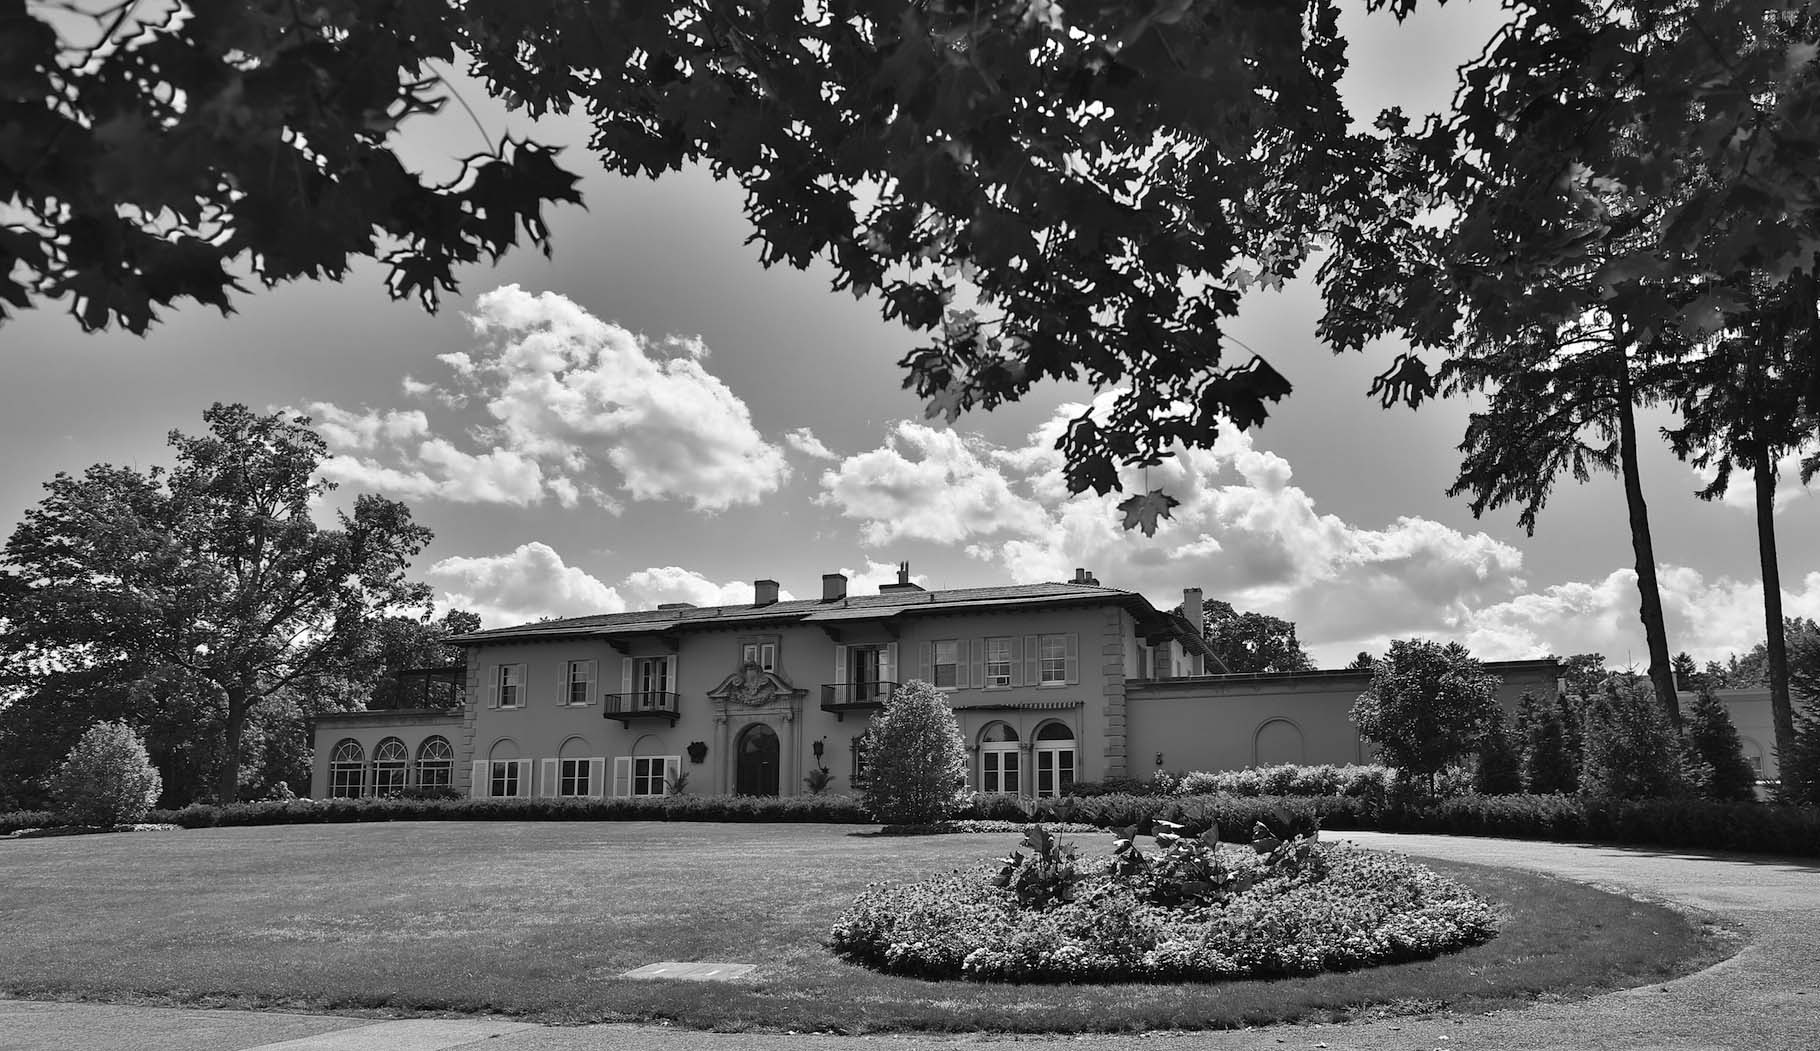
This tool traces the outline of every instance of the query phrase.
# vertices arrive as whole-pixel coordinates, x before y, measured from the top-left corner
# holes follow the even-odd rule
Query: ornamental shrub
[[[1728,712],[1709,687],[1703,686],[1685,718],[1685,731],[1688,745],[1708,772],[1703,794],[1712,800],[1750,802],[1755,800],[1755,773],[1744,754],[1741,740]]]
[[[1426,778],[1431,796],[1436,792],[1436,774],[1465,757],[1478,743],[1491,709],[1496,706],[1495,691],[1500,680],[1485,671],[1461,644],[1409,639],[1393,641],[1386,656],[1373,664],[1373,679],[1352,707],[1351,716],[1361,734],[1376,745],[1378,757],[1408,774]]]
[[[123,722],[100,722],[88,728],[73,747],[52,780],[51,794],[71,825],[109,826],[141,822],[162,790],[162,779],[151,763],[140,737]]]
[[[1629,673],[1611,676],[1583,707],[1581,792],[1595,796],[1628,799],[1663,798],[1686,795],[1688,783],[1682,745],[1647,679]]]
[[[873,718],[862,746],[870,764],[863,802],[875,819],[886,824],[930,824],[954,814],[969,798],[965,788],[967,754],[960,728],[943,695],[927,682],[915,680],[892,692],[881,711]]]

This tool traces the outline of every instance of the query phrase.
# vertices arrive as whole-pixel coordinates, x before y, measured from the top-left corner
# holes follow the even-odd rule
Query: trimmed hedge
[[[1375,764],[1318,765],[1282,764],[1231,771],[1186,773],[1175,782],[1174,794],[1183,796],[1221,794],[1248,796],[1330,796],[1339,795],[1384,800],[1397,781],[1397,773],[1392,767]]]
[[[1167,797],[1109,794],[1085,798],[1028,800],[982,797],[957,817],[977,821],[1076,823],[1105,828],[1137,827],[1144,834],[1158,818],[1180,824],[1193,836],[1217,823],[1224,841],[1249,842],[1254,824],[1261,821],[1281,837],[1309,831],[1315,827],[1626,844],[1820,857],[1820,809],[1689,799],[1627,801],[1567,795],[1461,796],[1415,806],[1401,806],[1364,797],[1246,796],[1219,795]],[[152,811],[145,820],[191,828],[286,824],[420,820],[635,820],[875,824],[856,798],[836,795],[777,798],[684,795],[652,798],[589,800],[465,800],[356,799],[271,801]],[[60,827],[64,818],[47,810],[0,813],[0,836],[21,829]]]

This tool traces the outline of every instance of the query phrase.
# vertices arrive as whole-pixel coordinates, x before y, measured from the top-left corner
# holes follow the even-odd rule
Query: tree
[[[1610,676],[1603,688],[1591,696],[1583,707],[1584,730],[1580,791],[1591,795],[1627,799],[1664,798],[1683,794],[1688,787],[1680,738],[1653,694],[1653,685],[1637,676],[1626,674]]]
[[[140,822],[162,791],[161,781],[137,735],[122,722],[105,722],[92,725],[73,747],[59,769],[52,786],[52,795],[71,824],[105,826]]]
[[[1756,774],[1745,757],[1740,738],[1726,708],[1709,689],[1701,689],[1686,721],[1686,737],[1689,747],[1710,771],[1705,787],[1708,798],[1724,801],[1755,801]]]
[[[1537,794],[1570,793],[1578,789],[1578,773],[1574,747],[1570,743],[1562,705],[1539,704],[1528,721],[1523,746],[1523,778],[1526,791]]]
[[[1567,694],[1579,697],[1588,697],[1598,690],[1610,674],[1605,667],[1605,656],[1599,653],[1583,653],[1565,657],[1551,656],[1561,667],[1561,676],[1565,681]]]
[[[1502,708],[1494,703],[1488,710],[1482,736],[1477,749],[1478,761],[1474,774],[1474,790],[1481,795],[1515,794],[1523,790],[1523,765],[1518,746],[1514,744],[1506,727]]]
[[[1312,670],[1313,665],[1298,643],[1294,622],[1260,613],[1235,610],[1231,604],[1220,600],[1208,599],[1203,601],[1203,634],[1223,666],[1230,672],[1284,672]]]
[[[1344,670],[1371,670],[1374,659],[1368,651],[1360,651]]]
[[[875,819],[887,824],[927,824],[942,820],[964,804],[968,752],[958,724],[943,694],[926,682],[915,680],[892,692],[882,710],[872,720],[862,745],[868,766],[868,779],[863,796],[866,808]]]
[[[171,432],[177,465],[146,472],[97,464],[78,478],[60,474],[45,486],[49,494],[27,514],[5,545],[0,570],[24,582],[5,596],[8,629],[0,639],[9,667],[34,664],[95,673],[121,687],[160,699],[190,699],[219,710],[219,799],[232,802],[239,791],[243,739],[252,711],[295,683],[345,670],[360,653],[376,617],[428,604],[428,588],[405,578],[406,567],[431,537],[403,504],[364,494],[338,516],[338,528],[323,529],[311,518],[311,504],[332,488],[314,474],[327,453],[306,418],[254,414],[243,406],[216,404],[203,415],[210,432],[197,438]]]
[[[1375,664],[1372,681],[1352,706],[1351,717],[1362,735],[1372,741],[1380,758],[1403,772],[1426,776],[1431,795],[1435,790],[1435,775],[1444,767],[1463,758],[1476,747],[1484,731],[1499,680],[1486,672],[1461,644],[1410,639],[1393,641],[1386,656]]]
[[[1778,753],[1779,783],[1777,797],[1780,802],[1790,805],[1820,807],[1820,701],[1809,701],[1797,715],[1795,744],[1791,751]]]
[[[1697,664],[1691,655],[1683,651],[1674,656],[1671,665],[1678,689],[1688,689],[1697,691],[1703,688],[1705,674],[1699,670]]]

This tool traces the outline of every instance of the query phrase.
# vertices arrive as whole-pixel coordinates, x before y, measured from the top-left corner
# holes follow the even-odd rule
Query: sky
[[[409,162],[435,172],[504,131],[562,145],[588,205],[552,211],[553,256],[524,251],[460,273],[462,287],[437,316],[386,298],[381,267],[360,267],[342,284],[296,284],[241,297],[231,318],[194,306],[170,312],[148,337],[85,333],[53,304],[0,325],[0,522],[15,524],[54,474],[102,462],[143,467],[170,462],[166,433],[201,430],[201,412],[217,400],[308,413],[334,453],[323,473],[339,486],[324,514],[368,491],[404,500],[437,537],[415,567],[442,606],[476,610],[487,626],[680,602],[749,603],[755,578],[777,579],[786,595],[817,596],[822,573],[845,572],[853,593],[870,593],[906,560],[917,583],[940,589],[1069,579],[1077,566],[1167,608],[1187,589],[1292,620],[1317,665],[1336,667],[1395,638],[1458,639],[1484,660],[1601,651],[1615,667],[1646,664],[1622,487],[1614,477],[1561,482],[1530,537],[1507,509],[1475,521],[1465,500],[1447,497],[1470,402],[1384,411],[1367,394],[1371,378],[1400,348],[1392,343],[1337,357],[1314,338],[1320,296],[1308,281],[1248,296],[1228,333],[1266,358],[1296,386],[1264,426],[1125,478],[1128,489],[1164,487],[1182,503],[1152,538],[1121,529],[1112,497],[1068,497],[1053,444],[1061,423],[1096,396],[1086,385],[1048,384],[1021,402],[947,424],[926,419],[896,363],[916,337],[880,319],[877,301],[829,291],[830,269],[763,269],[747,236],[739,189],[693,169],[652,181],[613,177],[587,154],[585,124],[508,115],[471,83],[457,84],[476,116],[457,106],[406,127],[400,149]],[[1711,504],[1694,498],[1704,481],[1654,440],[1642,459],[1672,649],[1706,660],[1749,649],[1764,634],[1755,531],[1748,490]],[[1409,23],[1354,13],[1344,22],[1354,63],[1344,88],[1356,118],[1393,104],[1422,114],[1445,106],[1458,64],[1476,55],[1503,15],[1494,2],[1422,5]],[[1820,495],[1785,472],[1776,515],[1788,614],[1820,618]],[[1640,421],[1646,437],[1670,420],[1652,413]]]

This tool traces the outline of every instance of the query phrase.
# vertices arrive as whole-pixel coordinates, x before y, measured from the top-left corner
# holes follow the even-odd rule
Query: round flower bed
[[[1040,899],[1018,889],[1031,881],[1009,876],[1023,860],[1014,854],[996,881],[984,866],[910,884],[875,884],[863,892],[833,928],[829,944],[838,954],[888,973],[919,977],[1011,981],[1183,981],[1312,974],[1431,957],[1485,941],[1496,933],[1496,908],[1466,888],[1402,857],[1325,844],[1308,844],[1300,866],[1272,867],[1252,849],[1207,845],[1199,855],[1232,893],[1213,893],[1206,882],[1178,884],[1204,890],[1199,896],[1159,894],[1157,873],[1168,863],[1119,864],[1135,854],[1128,837],[1113,858],[1099,867],[1083,861],[1061,895]]]

